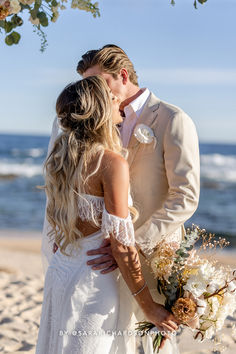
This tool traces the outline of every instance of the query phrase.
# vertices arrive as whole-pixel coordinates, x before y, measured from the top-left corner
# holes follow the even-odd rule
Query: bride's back
[[[78,212],[83,195],[90,196],[90,200],[102,200],[104,193],[104,178],[108,177],[112,161],[118,158],[124,159],[120,156],[122,148],[116,125],[121,118],[118,101],[113,97],[104,79],[96,76],[81,80],[66,87],[58,97],[56,105],[56,109],[62,133],[57,139],[51,152],[45,164],[45,187],[48,198],[47,215],[48,220],[52,227],[51,235],[59,246],[63,244],[62,249],[69,243],[73,243],[76,239],[90,234],[99,228],[99,223],[82,219]]]
[[[118,194],[120,189],[123,190],[123,183],[117,183],[117,174],[118,176],[123,173],[124,165],[126,170],[128,164],[126,160],[120,155],[116,153],[109,151],[105,150],[102,155],[100,162],[99,159],[99,154],[96,154],[87,167],[87,176],[84,176],[85,178],[91,174],[93,175],[89,177],[83,192],[81,201],[82,203],[84,198],[96,208],[100,208],[101,212],[101,203],[104,204],[104,195],[105,193],[106,203],[112,212],[116,213],[121,211],[116,210],[116,206],[113,202],[114,194],[114,187]],[[96,231],[101,227],[95,225],[90,221],[82,220],[78,215],[78,221],[77,226],[78,228],[84,236],[87,236]],[[129,178],[128,173],[125,178],[129,184]],[[92,173],[97,169],[96,173]],[[107,198],[106,196],[110,196]],[[127,215],[123,215],[124,217]]]

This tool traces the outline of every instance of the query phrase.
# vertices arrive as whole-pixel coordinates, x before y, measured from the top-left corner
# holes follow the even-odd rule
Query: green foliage
[[[19,41],[21,37],[20,34],[14,31],[12,33],[6,36],[5,41],[5,42],[7,45],[18,44]]]
[[[17,15],[9,11],[13,11],[9,7],[6,1],[1,2],[0,11],[0,33],[5,32],[5,43],[10,46],[14,44],[18,44],[21,37],[19,33],[13,30],[17,27],[21,27],[23,23],[22,19],[18,14],[27,11],[31,14],[29,19],[34,27],[33,31],[37,33],[41,40],[41,53],[45,50],[47,46],[47,41],[46,36],[41,27],[47,27],[50,21],[55,23],[59,15],[59,11],[65,9],[65,3],[67,3],[67,0],[35,0],[33,2],[30,0],[25,0],[23,5],[20,1],[18,8],[14,12],[18,11]],[[97,2],[93,3],[92,0],[70,0],[70,4],[73,9],[77,9],[86,11],[91,13],[93,17],[99,17],[100,14]]]
[[[24,5],[19,1],[19,9],[15,10],[19,13],[24,11],[28,11],[30,15],[30,19],[29,19],[34,27],[34,31],[40,36],[41,42],[41,49],[42,53],[46,48],[47,44],[46,36],[41,27],[47,27],[50,21],[55,23],[59,15],[59,11],[66,8],[65,4],[66,4],[68,0],[34,0],[34,3],[30,0],[24,0]],[[20,39],[20,34],[13,30],[17,27],[22,26],[23,22],[22,18],[17,14],[10,13],[7,9],[7,5],[3,2],[1,2],[0,11],[0,32],[1,34],[4,30],[6,35],[5,40],[5,44],[10,45],[17,44]],[[93,3],[93,0],[69,0],[72,9],[77,9],[92,13],[93,18],[100,17],[100,12],[98,6],[98,2]],[[197,9],[198,3],[203,5],[208,0],[194,0],[193,6]],[[179,0],[170,0],[171,5],[175,5]]]

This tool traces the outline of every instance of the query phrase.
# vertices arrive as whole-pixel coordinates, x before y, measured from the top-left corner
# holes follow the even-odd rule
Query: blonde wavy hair
[[[117,79],[117,76],[122,68],[124,68],[128,71],[130,81],[135,85],[138,86],[138,77],[133,65],[133,64],[123,49],[113,44],[108,44],[97,50],[90,50],[85,53],[82,57],[77,66],[77,71],[81,76],[87,70],[93,66],[98,65],[102,71],[113,75],[114,78]]]
[[[45,188],[48,200],[46,216],[53,229],[47,234],[59,246],[62,253],[66,254],[65,250],[68,244],[74,244],[77,239],[83,237],[83,235],[78,228],[78,196],[85,191],[85,186],[88,182],[89,178],[95,174],[99,169],[104,151],[108,150],[124,156],[124,151],[121,144],[118,130],[112,121],[112,97],[108,86],[103,78],[98,76],[93,76],[68,85],[61,93],[58,98],[56,104],[56,110],[62,132],[56,140],[53,148],[44,165],[45,175]],[[93,172],[88,174],[88,166],[92,159],[98,156],[96,168]],[[131,213],[137,218],[137,213],[134,208],[130,208]]]

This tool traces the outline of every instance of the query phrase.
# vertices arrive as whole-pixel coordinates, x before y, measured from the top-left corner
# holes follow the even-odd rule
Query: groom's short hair
[[[138,78],[136,72],[132,63],[126,53],[119,47],[113,44],[108,44],[97,50],[91,50],[86,52],[82,57],[77,66],[77,71],[81,76],[88,69],[96,65],[99,65],[100,69],[105,72],[113,75],[116,80],[118,74],[122,68],[126,69],[129,75],[129,79],[133,84],[138,86]]]

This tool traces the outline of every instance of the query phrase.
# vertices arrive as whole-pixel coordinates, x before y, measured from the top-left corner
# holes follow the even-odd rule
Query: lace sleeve
[[[104,234],[110,234],[110,233],[122,244],[128,246],[134,246],[135,244],[134,229],[132,221],[130,214],[129,214],[127,218],[121,218],[117,216],[108,213],[105,207],[104,205],[104,207],[102,217],[102,224],[101,229]]]

